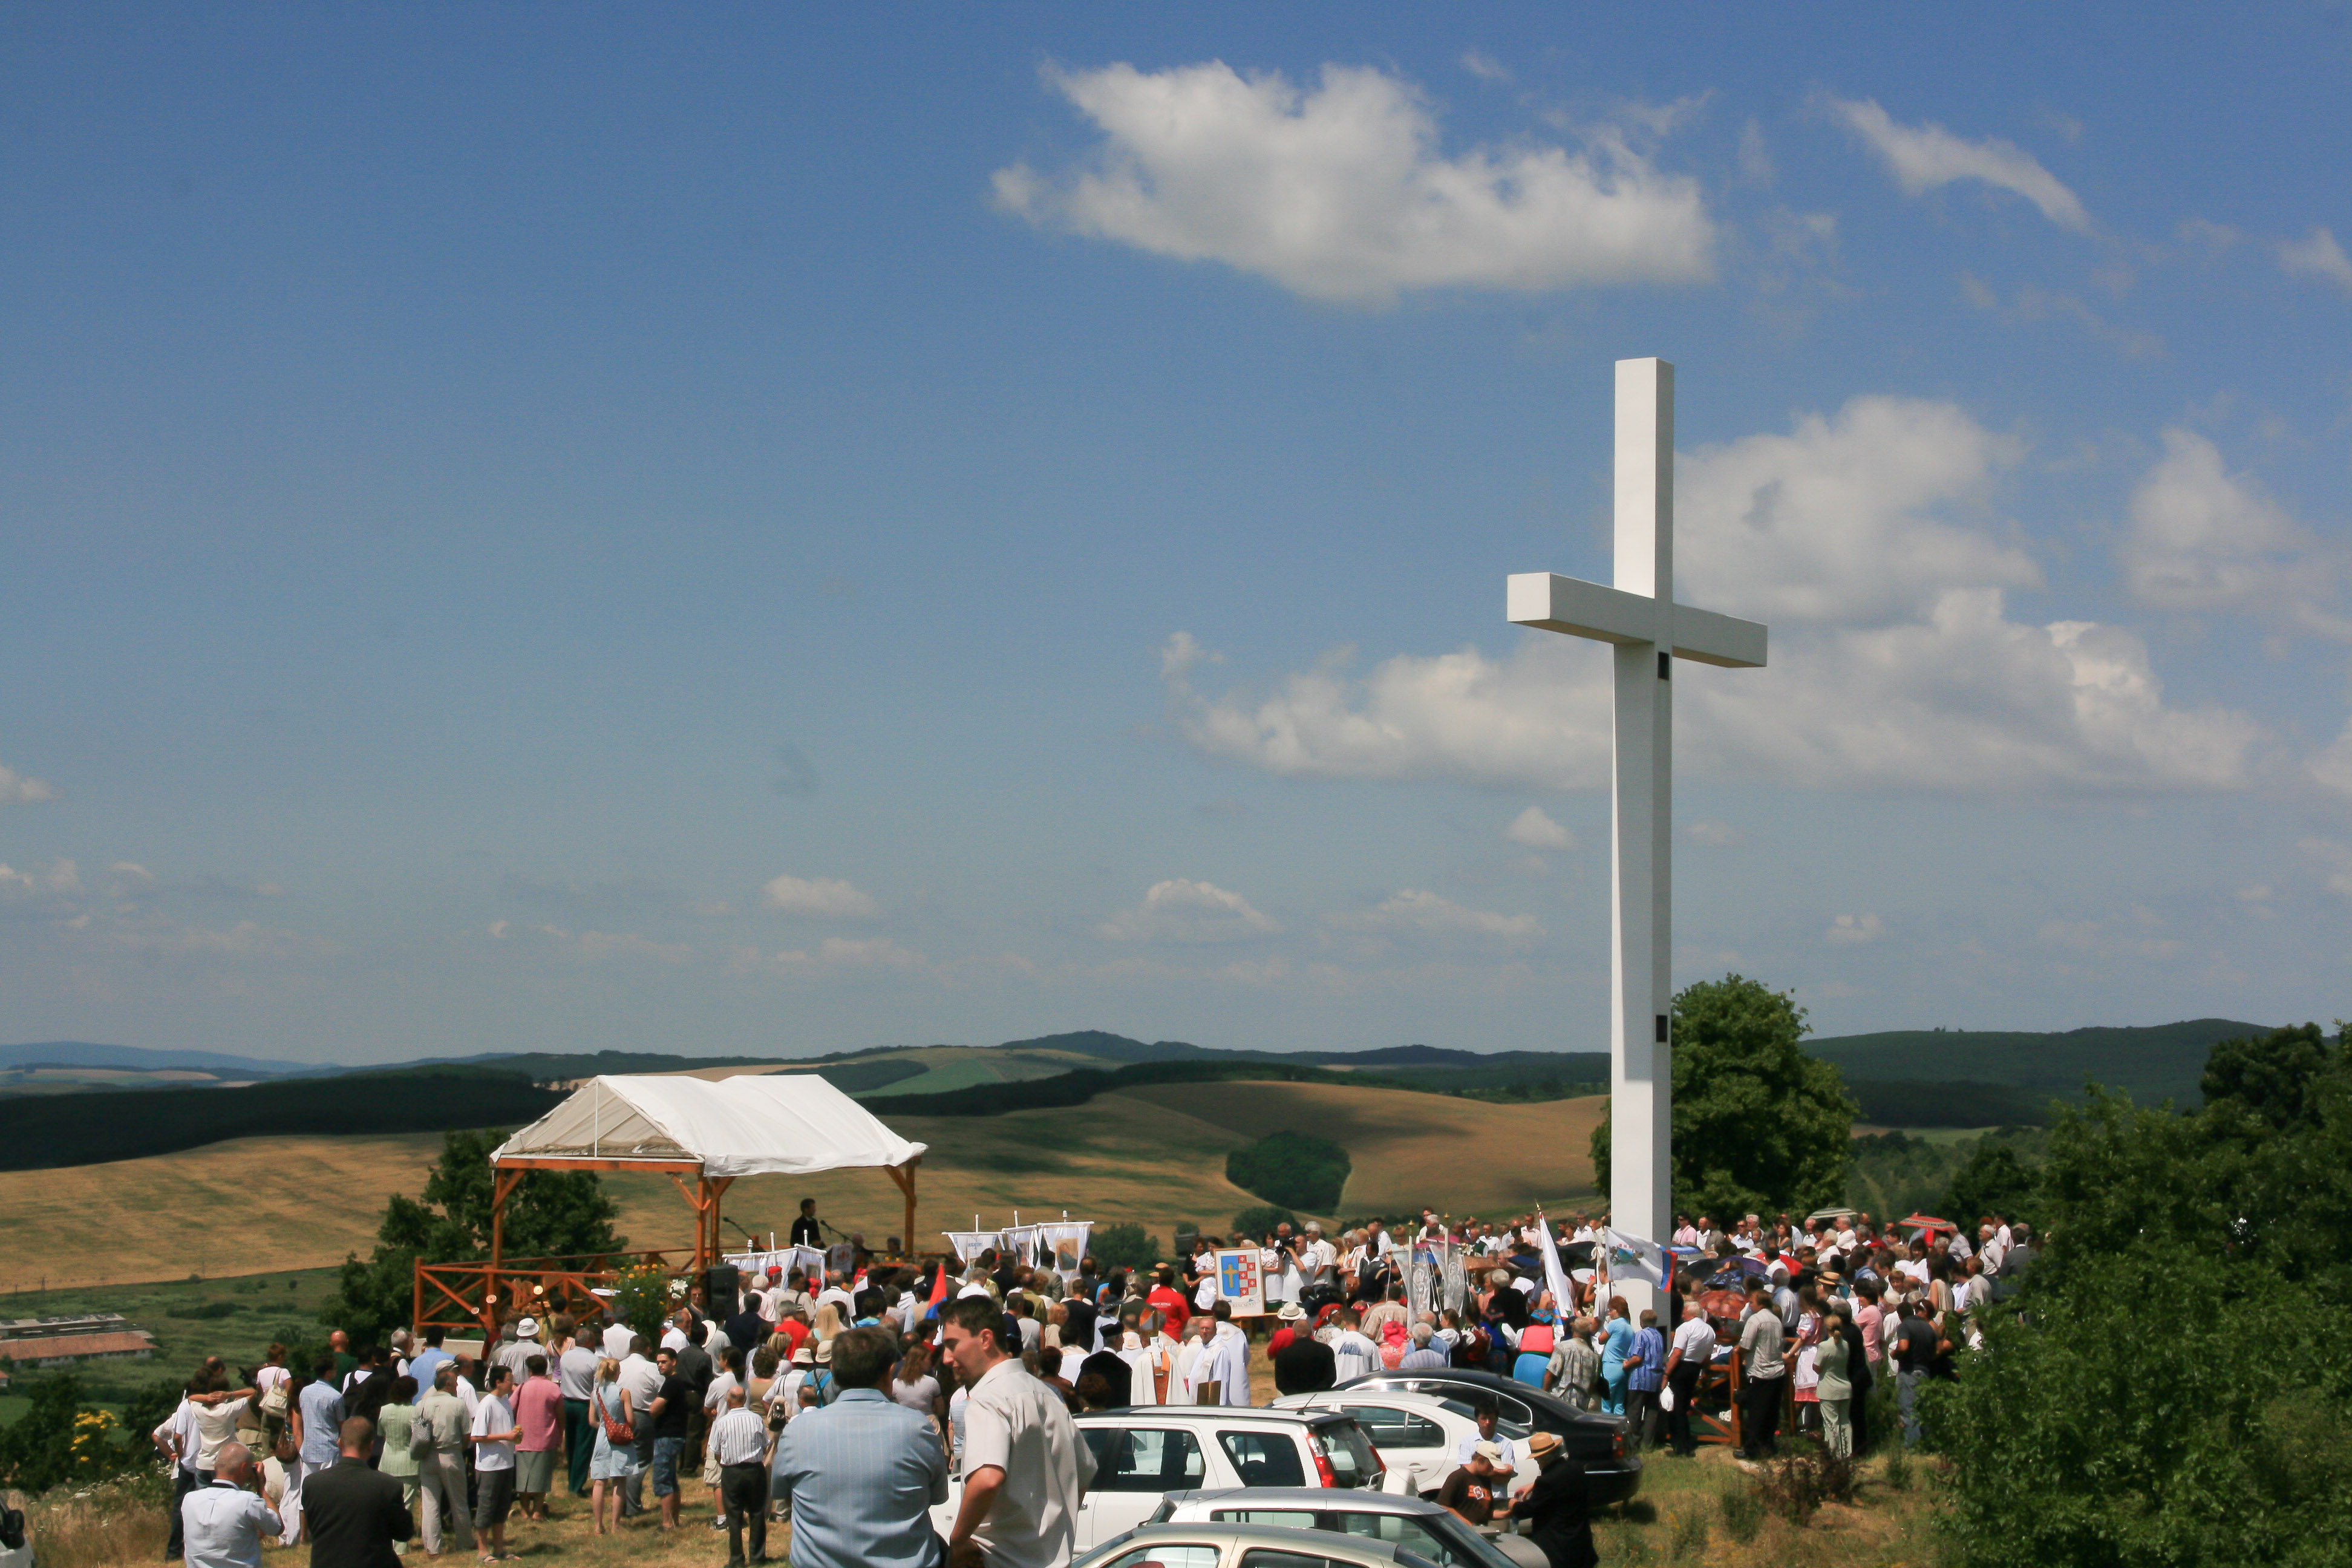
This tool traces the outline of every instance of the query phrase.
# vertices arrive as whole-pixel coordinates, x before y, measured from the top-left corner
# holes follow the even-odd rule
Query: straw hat
[[[1294,1300],[1286,1300],[1280,1306],[1277,1312],[1278,1318],[1286,1321],[1296,1321],[1303,1320],[1307,1315],[1300,1304]]]
[[[1559,1458],[1562,1451],[1562,1441],[1557,1435],[1548,1431],[1538,1430],[1532,1433],[1527,1440],[1528,1452],[1538,1465],[1548,1465]]]

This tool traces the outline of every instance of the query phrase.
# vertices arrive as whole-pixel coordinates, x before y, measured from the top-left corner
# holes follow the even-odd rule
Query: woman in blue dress
[[[1635,1335],[1627,1303],[1622,1297],[1611,1298],[1601,1349],[1602,1380],[1605,1387],[1601,1413],[1622,1416],[1625,1414],[1625,1397],[1627,1373],[1623,1359],[1631,1350]]]
[[[614,1442],[613,1432],[617,1427],[625,1433],[634,1430],[635,1416],[629,1393],[617,1383],[619,1362],[612,1357],[600,1359],[591,1399],[591,1418],[596,1429],[590,1469],[595,1534],[617,1533],[625,1481],[641,1469],[634,1441]],[[608,1529],[605,1509],[608,1495],[614,1506]]]

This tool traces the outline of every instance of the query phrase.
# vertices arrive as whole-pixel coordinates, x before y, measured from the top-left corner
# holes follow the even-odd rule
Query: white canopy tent
[[[884,1168],[902,1192],[905,1208],[904,1241],[910,1248],[915,1232],[915,1170],[928,1146],[901,1138],[836,1087],[814,1073],[738,1076],[716,1081],[684,1076],[603,1075],[588,1081],[549,1114],[518,1131],[489,1156],[495,1172],[492,1264],[499,1258],[504,1203],[527,1170],[649,1171],[668,1173],[697,1211],[696,1268],[719,1255],[718,1205],[727,1187],[740,1176],[766,1173],[803,1174],[845,1168]],[[689,1173],[698,1179],[692,1191],[683,1178]]]

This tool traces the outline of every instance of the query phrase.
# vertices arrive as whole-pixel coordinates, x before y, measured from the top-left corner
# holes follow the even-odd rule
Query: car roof
[[[1182,1523],[1158,1523],[1143,1525],[1126,1534],[1127,1545],[1148,1545],[1157,1542],[1199,1541],[1203,1535],[1215,1535],[1235,1542],[1256,1543],[1294,1553],[1300,1552],[1300,1531],[1284,1527],[1226,1522],[1193,1521]],[[1400,1549],[1396,1545],[1368,1537],[1337,1536],[1327,1542],[1318,1540],[1312,1552],[1318,1556],[1359,1555],[1375,1561],[1396,1562]]]
[[[1312,1426],[1331,1418],[1338,1413],[1321,1409],[1307,1410],[1265,1406],[1202,1406],[1147,1405],[1087,1412],[1075,1417],[1077,1426],[1130,1425],[1139,1418],[1155,1423],[1177,1422],[1192,1423],[1272,1422],[1286,1426]]]
[[[1392,1386],[1399,1379],[1427,1379],[1446,1383],[1467,1393],[1485,1392],[1514,1397],[1553,1416],[1601,1425],[1615,1424],[1617,1418],[1579,1409],[1549,1394],[1508,1378],[1468,1369],[1448,1368],[1384,1370],[1342,1383],[1328,1392],[1339,1393],[1359,1388],[1367,1393],[1405,1392]]]
[[[1178,1507],[1273,1509],[1297,1508],[1303,1510],[1363,1512],[1419,1516],[1447,1512],[1442,1506],[1411,1495],[1339,1489],[1270,1488],[1224,1488],[1166,1493],[1166,1500]]]
[[[1443,1410],[1460,1418],[1463,1413],[1457,1409],[1445,1409],[1449,1403],[1457,1406],[1470,1403],[1469,1398],[1391,1388],[1349,1384],[1328,1390],[1302,1394],[1283,1396],[1286,1400],[1336,1401],[1344,1400],[1374,1401],[1404,1408],[1426,1407],[1432,1410]],[[1329,1409],[1329,1405],[1319,1404],[1311,1407],[1296,1405],[1276,1407]],[[1474,1391],[1465,1389],[1463,1394],[1474,1396]]]

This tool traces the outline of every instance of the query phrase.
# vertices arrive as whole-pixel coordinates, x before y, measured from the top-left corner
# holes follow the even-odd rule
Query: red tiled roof
[[[155,1346],[151,1337],[142,1331],[90,1334],[0,1340],[0,1358],[28,1362],[63,1358],[153,1352]]]

